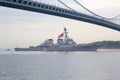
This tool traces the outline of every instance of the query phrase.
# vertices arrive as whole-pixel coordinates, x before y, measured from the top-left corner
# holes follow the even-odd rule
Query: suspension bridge
[[[57,0],[57,3],[61,4],[63,6],[60,6],[56,5],[55,1],[54,4],[49,3],[51,2],[46,2],[49,0],[0,0],[0,6],[8,7],[13,8],[25,10],[30,11],[41,13],[52,15],[62,17],[76,20],[85,22],[94,24],[109,28],[119,31],[120,31],[120,24],[115,23],[111,20],[113,20],[120,16],[120,15],[116,16],[112,18],[107,18],[99,15],[95,13],[88,9],[78,1],[77,0],[73,0],[74,2],[88,12],[92,14],[92,15],[87,14],[82,12],[80,12],[72,8],[67,4],[63,1],[61,0]]]

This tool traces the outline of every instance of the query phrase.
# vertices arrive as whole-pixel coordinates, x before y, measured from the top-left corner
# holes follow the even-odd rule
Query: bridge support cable
[[[107,18],[106,18],[99,15],[95,13],[88,9],[76,0],[72,0],[79,5],[81,7],[90,13],[94,15],[99,18],[107,20],[112,20]],[[59,2],[71,10],[77,12],[77,11],[73,9],[66,4],[60,0],[58,0]]]
[[[98,17],[102,18],[104,17],[100,16],[97,14],[88,9],[79,2],[76,0],[72,0],[76,2],[75,3],[79,4],[78,5],[86,10],[94,15]]]
[[[119,14],[118,16],[111,18],[107,18],[99,15],[93,12],[81,4],[79,1],[75,0],[74,0],[79,6],[83,8],[97,17],[102,18],[100,19],[111,20],[115,20],[115,17],[116,19],[119,15],[120,16]]]
[[[120,18],[120,15],[118,15],[114,17],[111,19],[116,20],[120,20],[119,16]]]
[[[66,7],[71,10],[75,12],[78,12],[76,11],[63,2],[60,0],[57,1],[59,2]]]

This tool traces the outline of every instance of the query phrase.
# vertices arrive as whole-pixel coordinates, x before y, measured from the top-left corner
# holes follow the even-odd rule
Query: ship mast
[[[66,28],[64,27],[65,39],[66,42],[68,38],[68,37],[67,33],[68,35],[68,33]]]

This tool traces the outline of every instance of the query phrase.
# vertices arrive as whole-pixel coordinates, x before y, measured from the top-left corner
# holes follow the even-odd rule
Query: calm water
[[[120,50],[101,50],[97,52],[24,52],[6,51],[1,51],[0,54],[0,80],[120,80]]]

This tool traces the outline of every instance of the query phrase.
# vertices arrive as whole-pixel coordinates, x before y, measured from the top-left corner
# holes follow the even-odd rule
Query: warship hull
[[[99,46],[76,46],[72,47],[40,47],[26,48],[15,48],[15,51],[97,51],[98,47]]]

